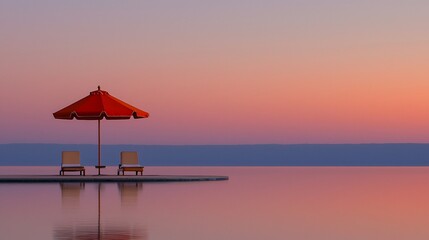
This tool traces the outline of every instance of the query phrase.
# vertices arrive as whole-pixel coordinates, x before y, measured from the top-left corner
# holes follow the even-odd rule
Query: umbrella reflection
[[[54,231],[54,239],[71,240],[81,240],[104,239],[109,240],[113,239],[122,240],[129,239],[144,240],[149,238],[145,229],[135,224],[127,224],[126,222],[102,224],[102,208],[108,208],[108,206],[102,206],[102,195],[104,188],[103,184],[100,183],[96,185],[97,189],[98,211],[97,221],[85,221],[85,220],[77,222],[72,219],[67,222],[67,223],[55,226]],[[75,202],[79,203],[82,193],[85,188],[85,183],[62,183],[60,184],[63,207],[69,207],[69,203],[75,206]],[[142,184],[130,183],[125,184],[118,184],[121,194],[121,202],[125,202],[134,201],[134,204],[137,204],[138,191],[142,190]]]
[[[118,184],[118,188],[120,193],[122,206],[136,206],[138,202],[139,192],[143,191],[143,183],[139,182],[121,182],[119,183]]]

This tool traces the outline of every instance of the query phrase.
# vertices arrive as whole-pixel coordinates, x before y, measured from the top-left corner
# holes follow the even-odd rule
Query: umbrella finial
[[[98,85],[98,90],[100,90],[100,85]]]

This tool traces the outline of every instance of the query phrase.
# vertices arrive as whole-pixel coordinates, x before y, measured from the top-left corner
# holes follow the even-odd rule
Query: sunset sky
[[[87,95],[101,84],[101,89],[151,114],[148,119],[111,121],[102,120],[102,142],[106,144],[187,144],[346,143],[429,142],[429,1],[364,0],[360,1],[338,0],[264,0],[222,0],[214,1],[192,0],[124,1],[44,1],[2,0],[0,4],[0,143],[97,143],[97,121],[55,120],[51,114]]]

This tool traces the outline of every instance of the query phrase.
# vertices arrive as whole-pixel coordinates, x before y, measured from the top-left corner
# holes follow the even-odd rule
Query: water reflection
[[[132,182],[121,182],[117,184],[120,194],[121,199],[121,203],[123,207],[129,207],[136,206],[138,202],[139,197],[139,193],[143,190],[143,183],[139,182],[134,183]]]
[[[0,239],[171,239],[177,240],[192,239],[217,240],[222,239],[258,239],[281,240],[285,239],[302,240],[312,239],[323,240],[341,239],[354,240],[393,240],[400,239],[429,240],[429,167],[281,167],[181,168],[158,168],[162,174],[191,174],[196,172],[209,175],[230,175],[230,181],[207,182],[145,183],[143,187],[120,186],[116,183],[108,183],[100,185],[100,225],[98,219],[98,195],[99,185],[94,183],[86,183],[84,187],[62,187],[58,184],[0,184]],[[78,208],[70,208],[76,203],[80,204]],[[129,208],[127,203],[137,204]]]
[[[125,221],[128,219],[122,219],[119,217],[115,217],[113,222],[112,219],[105,219],[103,215],[108,215],[112,207],[110,202],[104,206],[102,200],[109,200],[112,196],[104,194],[105,190],[106,184],[99,183],[94,185],[96,189],[97,196],[96,197],[97,210],[94,216],[85,217],[86,213],[79,213],[78,211],[74,213],[64,214],[61,224],[57,224],[54,228],[54,239],[70,240],[74,239],[78,240],[105,239],[115,239],[119,240],[124,239],[139,239],[141,240],[148,239],[147,230],[138,224],[140,223]],[[77,207],[81,201],[85,187],[85,183],[60,183],[62,203],[63,209],[80,209],[75,207]],[[142,183],[118,183],[118,187],[120,192],[121,205],[127,204],[136,205],[137,203],[139,191],[142,191],[143,187]]]
[[[62,226],[54,229],[54,239],[69,240],[91,240],[95,239],[112,240],[137,240],[148,239],[146,232],[141,229],[135,229],[125,226],[103,226],[102,230],[98,232],[98,228],[91,226]]]
[[[80,195],[82,191],[83,191],[85,187],[85,183],[81,182],[83,183],[60,183],[61,194],[62,204],[64,208],[75,208],[79,207],[80,199]]]

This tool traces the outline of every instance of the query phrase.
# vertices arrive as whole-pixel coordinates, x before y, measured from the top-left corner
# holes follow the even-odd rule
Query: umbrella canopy
[[[125,119],[129,119],[132,117],[137,118],[145,118],[149,117],[149,113],[139,109],[112,96],[106,91],[102,91],[98,85],[98,90],[90,92],[90,95],[54,113],[53,114],[54,118],[70,120],[74,118],[81,120],[98,120],[98,167],[98,174],[100,175],[101,162],[100,139],[100,120],[104,118],[108,120]]]
[[[56,119],[71,119],[75,118],[79,120],[100,120],[104,118],[109,120],[118,119],[130,119],[131,117],[138,118],[146,118],[150,115],[148,113],[124,102],[119,99],[112,96],[106,91],[102,91],[99,86],[97,91],[93,91],[86,97],[54,113],[53,114]]]

